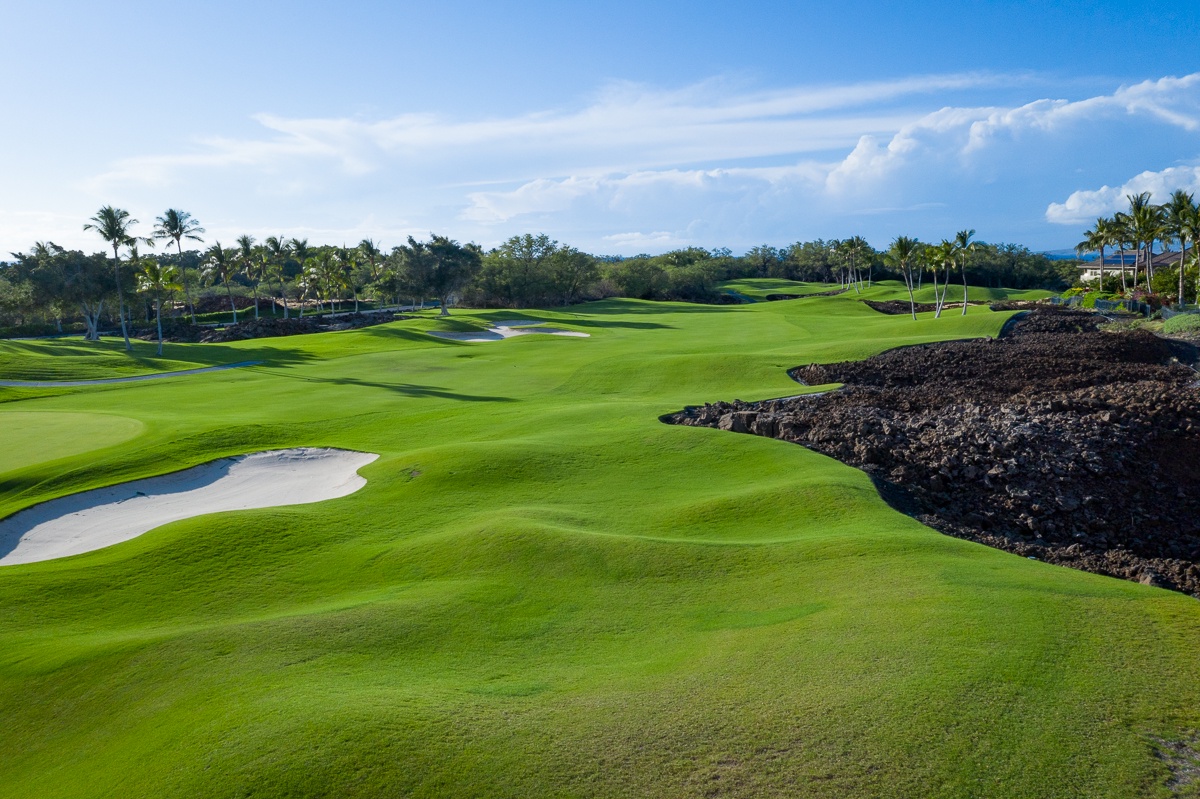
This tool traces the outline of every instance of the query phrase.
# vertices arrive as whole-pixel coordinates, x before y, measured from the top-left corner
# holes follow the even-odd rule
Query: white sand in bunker
[[[166,523],[217,512],[312,503],[347,496],[367,483],[356,471],[380,457],[376,454],[335,449],[295,448],[227,458],[170,474],[88,491],[42,503],[0,520],[0,566],[40,561],[88,552],[129,540]]]
[[[516,319],[497,321],[484,331],[460,332],[450,332],[430,331],[430,335],[442,338],[468,342],[477,342],[496,341],[523,335],[540,334],[573,337],[590,337],[587,333],[557,329],[558,328],[539,327],[545,323],[535,320]]]

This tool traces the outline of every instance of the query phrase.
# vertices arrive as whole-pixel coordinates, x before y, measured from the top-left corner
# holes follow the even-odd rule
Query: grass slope
[[[592,334],[587,340],[531,336],[480,345],[433,339],[421,330],[483,325],[513,312],[480,312],[344,332],[206,348],[180,345],[169,356],[182,363],[258,359],[263,366],[171,380],[68,390],[40,398],[0,388],[2,429],[30,430],[54,413],[90,447],[63,447],[54,461],[9,461],[0,477],[0,515],[57,495],[244,452],[294,445],[338,446],[380,453],[363,490],[345,499],[311,505],[224,514],[175,523],[118,546],[69,559],[0,569],[0,797],[382,797],[493,796],[1135,797],[1173,795],[1155,741],[1185,736],[1200,723],[1200,604],[1182,595],[1037,563],[943,536],[886,507],[864,474],[797,446],[760,438],[660,424],[657,415],[693,402],[797,394],[784,369],[805,362],[863,357],[898,344],[994,334],[1008,315],[977,308],[939,320],[875,314],[852,295],[732,307],[614,301],[525,315]],[[59,356],[0,344],[0,353],[18,372]],[[106,438],[79,414],[111,414],[141,425]]]

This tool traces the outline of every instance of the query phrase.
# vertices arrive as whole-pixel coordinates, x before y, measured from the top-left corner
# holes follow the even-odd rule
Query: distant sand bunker
[[[467,342],[478,342],[495,341],[523,335],[540,334],[574,337],[590,337],[587,333],[543,327],[531,327],[544,323],[534,320],[517,319],[511,320],[497,321],[485,331],[459,332],[438,332],[430,331],[430,335],[443,338]]]
[[[42,503],[0,520],[0,566],[34,562],[83,553],[129,540],[164,524],[209,513],[311,503],[345,496],[358,490],[367,482],[356,471],[379,457],[375,454],[335,449],[295,448],[227,458],[174,473],[92,490]]]

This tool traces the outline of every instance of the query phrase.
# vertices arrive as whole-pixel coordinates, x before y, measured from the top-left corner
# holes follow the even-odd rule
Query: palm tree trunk
[[[1180,235],[1180,242],[1181,248],[1179,260],[1179,280],[1178,303],[1181,308],[1184,304],[1184,257],[1186,249],[1186,238]]]
[[[118,246],[114,243],[114,254],[116,286],[119,304],[119,312],[118,316],[120,323],[121,330],[127,352],[132,350],[125,318],[125,309],[120,276],[120,263],[118,250]]]
[[[1121,277],[1122,295],[1128,291],[1126,279],[1126,274],[1124,258],[1124,248],[1123,243],[1119,247],[1119,254],[1121,270]]]
[[[910,299],[910,308],[913,320],[916,321],[917,319],[915,308],[915,299],[913,289],[913,279],[911,267],[905,266],[903,269],[906,285]]]
[[[965,270],[967,265],[965,256],[962,265],[962,280],[964,292],[962,311],[961,315],[965,316],[967,312],[968,290],[967,279]]]
[[[157,330],[158,342],[157,354],[160,358],[163,353],[163,336],[161,322],[161,300],[158,298],[155,299],[155,309]]]
[[[180,241],[176,238],[177,248],[177,252],[180,257],[180,276],[184,289],[185,297],[191,316],[192,324],[196,326],[196,318],[194,306],[191,296],[182,260],[182,254]]]
[[[237,311],[230,286],[228,281],[225,281],[228,296],[230,301],[233,318],[233,324],[237,325]]]

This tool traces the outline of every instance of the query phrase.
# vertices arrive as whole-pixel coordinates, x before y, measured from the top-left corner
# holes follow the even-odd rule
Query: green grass
[[[36,442],[61,422],[53,461],[16,458],[0,466],[0,514],[85,488],[168,471],[230,454],[304,444],[380,452],[358,494],[325,503],[209,516],[168,525],[121,545],[69,559],[0,569],[0,797],[308,797],[455,796],[1168,797],[1168,772],[1152,746],[1200,727],[1200,604],[1179,594],[1038,563],[940,535],[885,506],[864,474],[792,444],[712,430],[665,426],[656,417],[688,403],[797,394],[787,366],[865,356],[899,344],[995,334],[1008,316],[983,309],[917,321],[873,312],[850,295],[730,307],[609,300],[559,311],[459,313],[346,332],[167,350],[173,364],[262,359],[260,367],[143,383],[64,390],[45,398],[0,388],[0,423]],[[476,326],[520,315],[591,333],[587,339],[530,336],[478,345],[430,338],[421,331]],[[58,355],[52,341],[35,347],[0,344],[7,373],[67,374],[62,358],[102,357],[116,372],[124,354]],[[111,436],[89,414],[118,417]]]
[[[722,291],[739,295],[754,300],[764,300],[770,295],[779,294],[808,295],[822,293],[838,289],[838,285],[812,282],[804,282],[773,278],[748,278],[722,282],[718,287]]]
[[[803,282],[772,278],[750,278],[723,282],[719,286],[720,290],[757,301],[764,300],[770,295],[777,294],[810,295],[836,290],[840,287],[836,284]],[[970,302],[978,302],[1002,300],[1038,300],[1052,296],[1054,292],[1039,289],[1025,290],[968,286],[968,297]],[[880,280],[858,292],[850,288],[845,293],[856,299],[908,299],[903,282],[892,280]],[[932,286],[927,280],[913,295],[917,302],[932,303],[935,298]],[[961,284],[952,283],[946,291],[947,302],[961,302],[963,295]]]

